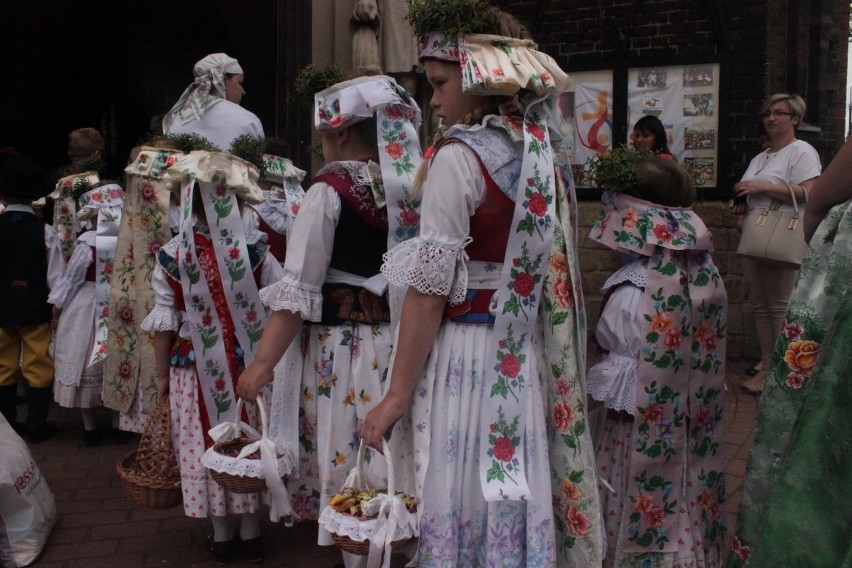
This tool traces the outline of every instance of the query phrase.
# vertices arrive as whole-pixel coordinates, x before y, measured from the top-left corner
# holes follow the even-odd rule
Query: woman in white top
[[[221,150],[227,151],[235,137],[246,134],[260,138],[264,137],[263,127],[257,116],[240,106],[241,99],[246,94],[243,87],[244,73],[237,60],[223,53],[217,53],[206,56],[194,65],[194,80],[163,119],[163,133],[168,134],[197,134],[207,139]]]
[[[770,96],[763,104],[761,114],[766,134],[766,149],[754,158],[739,183],[734,186],[737,196],[746,198],[747,206],[734,205],[731,212],[743,216],[748,210],[767,207],[773,199],[782,202],[782,208],[792,208],[790,184],[800,209],[805,206],[808,190],[821,172],[820,159],[815,149],[807,143],[796,138],[796,129],[801,123],[807,106],[799,95],[782,93]],[[798,272],[798,266],[774,263],[743,256],[743,270],[753,308],[761,354],[760,371],[743,385],[744,389],[754,394],[762,392],[768,361],[775,339],[784,319],[788,301]]]

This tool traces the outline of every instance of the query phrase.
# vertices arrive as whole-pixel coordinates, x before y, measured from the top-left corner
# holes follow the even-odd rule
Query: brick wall
[[[727,355],[733,359],[759,359],[759,353],[751,307],[747,299],[739,256],[735,252],[740,237],[735,217],[728,213],[726,205],[721,202],[700,202],[694,208],[713,234],[715,250],[713,258],[721,273],[728,295],[728,326]],[[622,265],[618,253],[587,238],[593,223],[600,211],[599,203],[587,201],[579,203],[580,235],[580,267],[586,308],[588,315],[588,332],[591,345],[601,305],[600,288],[609,276]]]

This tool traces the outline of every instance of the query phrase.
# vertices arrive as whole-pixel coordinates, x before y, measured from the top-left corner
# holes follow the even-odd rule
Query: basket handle
[[[261,422],[261,438],[268,438],[268,420],[264,403],[262,398],[262,394],[258,393],[256,401],[257,408],[258,406]],[[236,418],[234,423],[235,429],[235,437],[239,438],[242,434],[242,410],[244,402],[243,398],[238,398],[236,408]]]
[[[395,472],[392,458],[390,454],[390,447],[386,439],[382,439],[382,448],[387,467],[387,494],[392,497],[395,493]],[[367,477],[364,472],[364,462],[367,445],[362,437],[361,439],[356,462],[356,469],[361,479],[364,480],[364,484],[367,485]],[[369,487],[364,488],[369,489]]]

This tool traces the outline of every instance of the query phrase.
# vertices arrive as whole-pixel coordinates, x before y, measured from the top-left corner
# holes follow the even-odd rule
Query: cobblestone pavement
[[[184,517],[181,507],[162,510],[149,510],[134,505],[126,497],[116,470],[116,464],[123,455],[135,448],[136,438],[125,444],[113,444],[107,439],[98,447],[88,448],[83,445],[81,420],[76,410],[53,408],[51,417],[58,422],[61,430],[57,437],[30,448],[56,499],[59,518],[43,553],[34,565],[40,568],[113,567],[125,568],[167,566],[196,567],[217,565],[204,549],[205,536],[210,532],[209,521]],[[739,390],[747,364],[743,362],[731,362],[728,367],[725,418],[726,431],[725,442],[729,499],[728,504],[729,527],[734,526],[738,509],[757,407],[757,399]],[[288,568],[331,568],[342,561],[336,548],[316,546],[316,523],[303,523],[291,528],[271,523],[266,517],[262,525],[266,546],[265,566]],[[231,566],[242,567],[257,565],[244,559],[237,559]],[[110,422],[105,411],[100,417],[103,427]],[[402,566],[399,558],[395,558],[394,566]]]

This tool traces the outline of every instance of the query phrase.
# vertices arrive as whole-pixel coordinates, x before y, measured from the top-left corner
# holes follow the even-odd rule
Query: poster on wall
[[[685,167],[699,186],[707,187],[716,185],[718,153],[718,132],[719,64],[698,64],[692,65],[633,68],[628,70],[628,133],[629,139],[621,142],[628,143],[632,141],[633,126],[640,117],[650,115],[659,118],[667,134],[668,147],[677,161]]]
[[[612,147],[613,139],[612,119],[613,89],[613,78],[611,70],[585,72],[575,72],[571,74],[575,91],[561,94],[560,99],[560,108],[564,119],[573,133],[571,144],[571,160],[575,183],[579,186],[584,186],[584,166],[591,157],[605,153]]]

